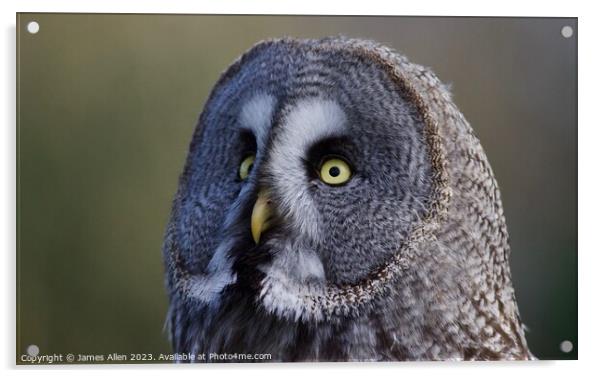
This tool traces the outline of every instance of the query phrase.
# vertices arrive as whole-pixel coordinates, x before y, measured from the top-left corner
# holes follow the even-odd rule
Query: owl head
[[[489,253],[503,255],[507,247],[495,184],[466,190],[452,201],[461,183],[457,178],[489,175],[490,169],[474,135],[453,104],[445,87],[428,71],[386,48],[370,42],[339,38],[317,40],[282,39],[260,42],[230,66],[222,75],[209,96],[194,133],[174,204],[164,246],[168,286],[173,304],[186,302],[186,312],[203,314],[222,305],[232,293],[250,299],[255,311],[296,322],[325,322],[358,316],[376,306],[410,307],[421,289],[433,288],[424,298],[425,303],[438,296],[458,302],[463,298],[457,287],[469,288],[486,275],[466,270],[473,246],[460,241],[463,232],[470,234],[481,220],[467,220],[464,195],[474,189],[489,196],[477,204],[492,217],[494,232],[501,237],[485,247]],[[473,156],[481,159],[470,173],[462,173]],[[459,160],[450,170],[449,155]]]

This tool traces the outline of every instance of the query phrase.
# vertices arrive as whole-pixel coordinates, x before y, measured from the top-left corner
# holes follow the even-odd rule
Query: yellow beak
[[[272,215],[271,202],[267,196],[267,193],[263,190],[261,190],[258,195],[258,197],[253,208],[251,219],[251,232],[254,240],[256,244],[259,243],[261,233],[268,229],[270,226],[270,219]]]

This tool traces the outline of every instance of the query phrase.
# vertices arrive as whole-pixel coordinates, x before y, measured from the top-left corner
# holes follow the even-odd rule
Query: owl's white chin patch
[[[326,286],[323,264],[313,250],[298,248],[288,245],[278,252],[270,264],[259,267],[266,275],[262,282],[262,287],[259,300],[267,311],[280,318],[285,318],[296,321],[301,320],[306,321],[311,319],[320,320],[322,315],[311,311],[313,299],[323,293]]]
[[[268,312],[277,317],[287,319],[293,321],[302,321],[306,322],[311,320],[320,321],[324,319],[324,313],[320,311],[319,307],[313,306],[314,298],[324,296],[325,290],[325,286],[314,283],[307,283],[295,282],[285,275],[280,271],[276,271],[265,277],[262,284],[259,301]]]

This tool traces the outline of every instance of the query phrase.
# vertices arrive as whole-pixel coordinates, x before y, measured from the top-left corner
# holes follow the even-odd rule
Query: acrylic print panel
[[[18,14],[18,201],[17,364],[224,362],[546,359],[577,359],[576,88],[577,19],[570,18],[506,18],[50,14]]]

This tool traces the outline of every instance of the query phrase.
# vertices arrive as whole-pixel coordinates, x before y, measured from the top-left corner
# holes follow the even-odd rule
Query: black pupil
[[[340,172],[340,169],[337,167],[331,167],[329,170],[329,172],[330,176],[335,177],[339,176]]]
[[[250,163],[247,169],[247,172],[250,172],[252,170],[253,164],[252,162],[251,165]]]

